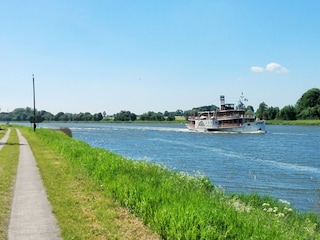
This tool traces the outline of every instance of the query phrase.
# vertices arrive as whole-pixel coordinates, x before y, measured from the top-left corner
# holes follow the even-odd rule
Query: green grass
[[[274,119],[276,120],[266,120],[266,124],[271,125],[320,125],[320,120],[280,120]]]
[[[78,142],[58,131],[54,131],[38,129],[35,134],[30,128],[20,127],[21,132],[27,139],[35,157],[48,194],[48,199],[53,207],[53,211],[57,218],[63,239],[139,239],[142,235],[146,239],[157,239],[157,236],[143,226],[143,224],[132,215],[124,211],[119,206],[114,200],[110,192],[106,191],[103,186],[93,179],[89,179],[85,170],[81,164],[74,164],[75,159],[71,159],[65,154],[61,155],[57,148],[63,147],[70,148],[65,143],[75,144]],[[78,149],[68,149],[80,157],[76,152]]]
[[[8,228],[10,215],[10,208],[12,200],[13,194],[13,190],[15,175],[16,175],[19,156],[19,146],[18,137],[15,129],[12,129],[8,140],[6,146],[5,144],[0,152],[0,239],[6,239],[7,235]],[[8,131],[5,127],[1,132],[0,138],[2,138],[4,134],[2,132]]]
[[[286,203],[282,203],[271,197],[261,197],[256,194],[246,195],[229,195],[213,185],[205,176],[192,177],[185,174],[169,170],[164,167],[149,163],[129,160],[106,150],[94,148],[85,143],[46,129],[39,129],[34,136],[31,129],[24,128],[23,132],[32,146],[39,164],[51,201],[64,235],[68,239],[76,234],[76,228],[82,228],[83,234],[86,238],[108,234],[107,230],[110,224],[113,234],[109,235],[111,239],[120,238],[116,232],[120,230],[106,219],[111,213],[106,213],[112,204],[99,199],[105,196],[112,197],[120,204],[137,216],[163,239],[320,239],[319,223],[317,214],[308,213],[302,214],[292,208]],[[51,153],[46,158],[37,152],[37,148],[45,148]],[[76,200],[71,198],[80,195]],[[96,229],[92,223],[97,223]],[[89,217],[95,219],[89,221]]]
[[[6,129],[5,127],[4,129],[4,127],[0,125],[0,139],[5,135]]]

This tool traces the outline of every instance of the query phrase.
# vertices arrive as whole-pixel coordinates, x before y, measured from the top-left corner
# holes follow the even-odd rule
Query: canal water
[[[311,211],[320,214],[320,126],[279,126],[267,125],[267,134],[236,134],[214,133],[197,133],[188,131],[183,124],[155,124],[101,123],[96,124],[88,123],[71,123],[62,125],[72,128],[73,137],[84,141],[95,147],[104,148],[134,160],[142,160],[160,164],[172,169],[186,172],[193,175],[206,175],[212,180],[214,184],[222,187],[227,192],[245,193],[256,192],[262,195],[270,195],[283,200],[289,201],[293,207],[302,211]],[[51,127],[59,124],[47,124]]]

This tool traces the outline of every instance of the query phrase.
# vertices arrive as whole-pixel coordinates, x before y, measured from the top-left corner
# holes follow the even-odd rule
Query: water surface
[[[88,124],[90,123],[62,124],[71,128],[73,133],[73,137],[84,141],[95,147],[104,148],[135,160],[144,160],[161,164],[173,169],[187,172],[191,174],[200,174],[208,176],[215,184],[221,186],[228,192],[246,193],[253,192],[271,195],[277,198],[289,201],[294,207],[302,211],[312,211],[320,214],[320,126],[267,126],[268,134],[234,134],[212,133],[197,133],[188,131],[183,124],[120,124],[110,123]]]

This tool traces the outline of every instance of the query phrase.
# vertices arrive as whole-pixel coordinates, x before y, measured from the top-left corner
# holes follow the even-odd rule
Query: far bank
[[[279,120],[276,119],[272,120],[266,120],[266,124],[269,125],[320,125],[320,119],[318,120]]]

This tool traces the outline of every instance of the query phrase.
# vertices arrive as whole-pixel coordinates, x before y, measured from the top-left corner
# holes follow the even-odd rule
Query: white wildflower
[[[273,212],[273,208],[270,208],[268,209],[267,210],[268,213]]]

